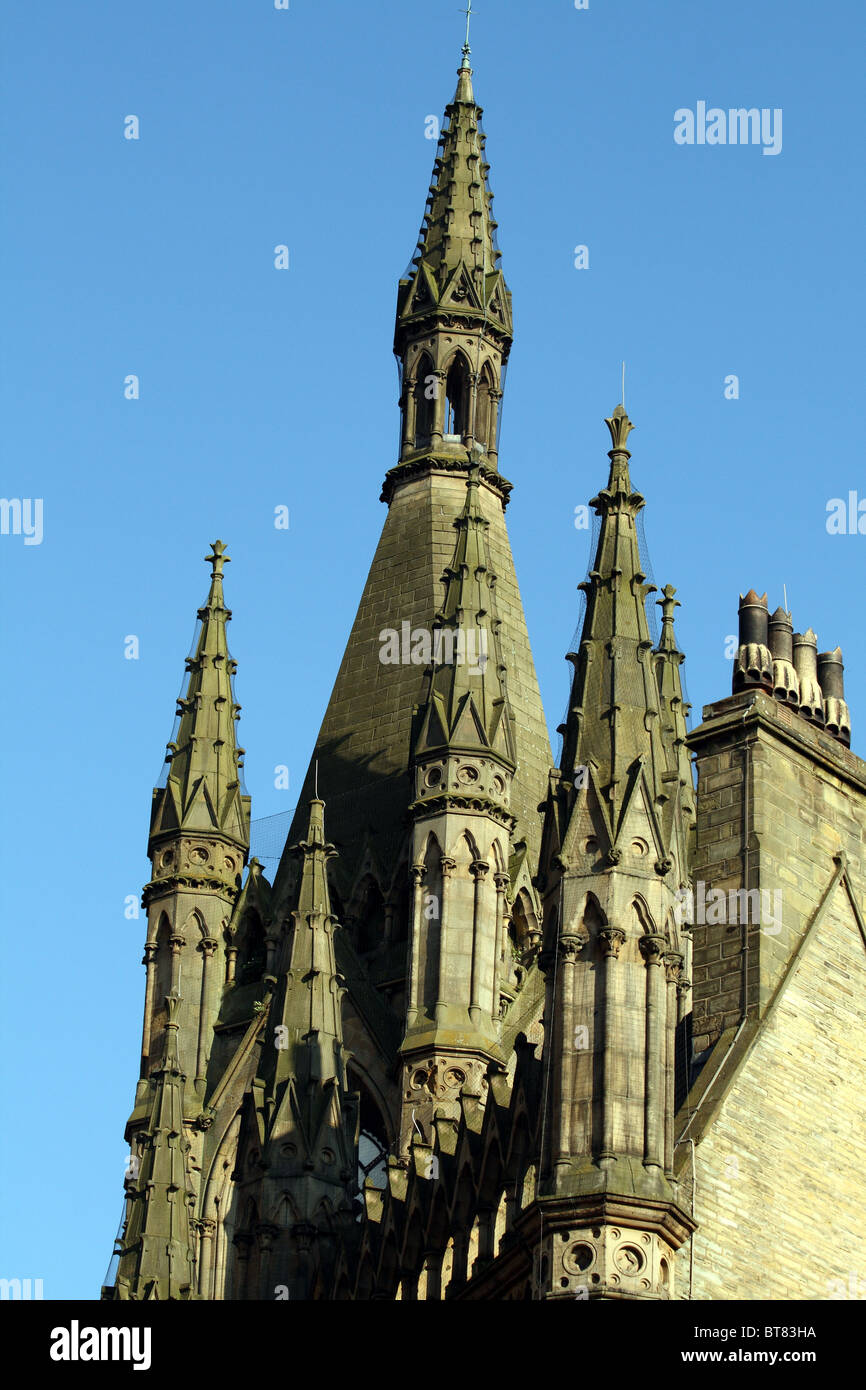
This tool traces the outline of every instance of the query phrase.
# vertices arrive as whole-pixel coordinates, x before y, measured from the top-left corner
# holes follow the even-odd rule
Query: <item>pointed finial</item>
[[[211,563],[212,567],[212,575],[215,577],[222,575],[224,563],[230,562],[230,558],[225,554],[226,546],[222,541],[217,540],[212,544],[211,553],[204,557],[207,562]]]
[[[673,622],[674,618],[674,609],[680,605],[679,601],[674,598],[677,591],[674,587],[669,584],[662,589],[663,598],[657,601],[658,606],[662,607],[663,611],[663,622]]]
[[[466,30],[465,39],[462,51],[462,69],[469,69],[469,59],[471,52],[469,40],[470,38],[470,27],[472,15],[472,0],[467,0],[467,9],[460,12],[466,14]]]
[[[610,433],[613,447],[611,452],[628,452],[626,446],[629,433],[634,427],[628,417],[622,404],[617,404],[612,416],[605,420]]]
[[[662,632],[659,647],[661,651],[677,651],[673,630],[675,608],[682,605],[675,599],[676,589],[668,583],[662,590],[663,597],[656,602],[662,609]]]

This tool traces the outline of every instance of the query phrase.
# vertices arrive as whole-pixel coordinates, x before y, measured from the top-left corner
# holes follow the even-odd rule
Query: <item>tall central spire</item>
[[[537,809],[552,759],[505,521],[511,486],[498,471],[498,427],[504,368],[512,341],[510,296],[500,268],[481,120],[466,49],[453,99],[446,108],[417,253],[399,287],[394,348],[401,370],[402,437],[399,460],[391,460],[381,497],[389,510],[300,797],[301,806],[314,797],[316,763],[320,788],[328,803],[328,827],[339,853],[330,869],[347,940],[364,956],[379,951],[372,969],[384,973],[387,951],[394,980],[403,971],[410,926],[410,869],[415,851],[407,818],[418,795],[412,760],[434,758],[438,748],[481,747],[505,761],[510,785],[508,815],[519,822],[514,837],[536,852],[540,836]],[[490,640],[489,658],[427,671],[432,642],[480,642]],[[297,870],[287,852],[273,887],[281,911]],[[507,711],[502,680],[494,647],[508,666]],[[301,839],[306,827],[299,809],[289,841]],[[495,574],[496,617],[494,621],[491,579]],[[484,963],[491,991],[495,972]]]

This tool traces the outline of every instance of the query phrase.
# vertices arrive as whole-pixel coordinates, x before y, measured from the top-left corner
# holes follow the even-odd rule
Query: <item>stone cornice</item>
[[[241,890],[236,886],[216,877],[181,874],[169,876],[151,881],[145,885],[142,891],[142,904],[145,909],[152,903],[170,895],[177,890],[204,891],[217,893],[233,903]]]
[[[419,799],[411,803],[408,809],[410,814],[419,819],[445,814],[451,812],[484,814],[511,831],[517,826],[517,817],[488,797],[479,795],[471,796],[451,791],[434,797]]]
[[[383,482],[380,500],[389,504],[397,488],[403,484],[436,472],[455,473],[468,476],[471,467],[465,448],[456,453],[435,453],[428,451],[395,466],[388,471]],[[513,485],[495,470],[481,464],[480,471],[481,481],[500,497],[505,511]]]
[[[770,732],[793,749],[848,782],[862,792],[866,793],[866,763],[841,742],[759,688],[749,688],[703,708],[703,722],[688,735],[687,744],[692,751],[700,751],[715,740],[741,743],[744,729],[754,734],[759,728]]]

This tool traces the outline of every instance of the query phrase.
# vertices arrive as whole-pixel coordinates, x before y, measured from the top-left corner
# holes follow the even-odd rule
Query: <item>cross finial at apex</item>
[[[225,552],[227,546],[220,540],[216,540],[211,547],[211,552],[205,558],[207,562],[211,563],[213,576],[217,576],[222,575],[224,563],[231,561]]]

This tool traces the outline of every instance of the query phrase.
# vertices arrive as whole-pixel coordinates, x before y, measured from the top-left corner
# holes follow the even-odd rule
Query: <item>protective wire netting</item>
[[[250,857],[258,858],[265,871],[265,875],[271,882],[281,859],[295,813],[295,806],[287,811],[252,820],[250,824]]]

